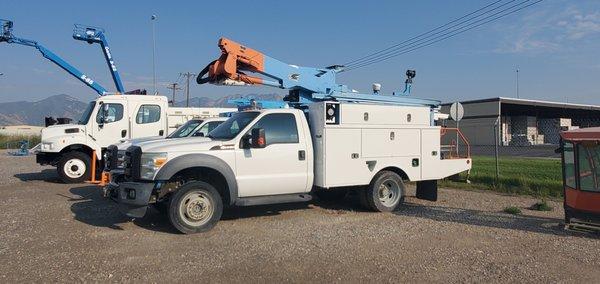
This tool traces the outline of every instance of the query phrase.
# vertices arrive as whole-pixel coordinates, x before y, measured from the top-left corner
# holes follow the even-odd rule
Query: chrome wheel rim
[[[63,171],[69,178],[73,178],[74,179],[79,178],[85,174],[86,170],[86,166],[84,162],[82,160],[78,159],[70,159],[65,163],[63,167]]]
[[[378,194],[379,200],[381,204],[387,207],[392,207],[396,205],[400,199],[401,195],[400,185],[394,180],[389,179],[382,182],[378,190]]]
[[[214,207],[212,200],[209,195],[203,192],[196,191],[187,193],[182,199],[179,206],[179,213],[183,222],[190,226],[196,227],[201,226],[205,224],[211,219],[213,215]]]

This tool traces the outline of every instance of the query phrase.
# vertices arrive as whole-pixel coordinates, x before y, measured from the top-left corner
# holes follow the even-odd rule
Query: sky
[[[385,48],[443,24],[494,1],[491,0],[356,1],[176,1],[108,1],[4,1],[0,9],[0,18],[14,20],[14,35],[38,41],[111,91],[116,90],[98,44],[92,45],[72,39],[73,23],[86,24],[104,28],[126,89],[153,89],[151,15],[155,14],[157,88],[159,93],[171,95],[166,85],[176,81],[185,84],[179,72],[198,72],[219,56],[217,42],[220,37],[227,37],[289,64],[317,67],[341,64]],[[547,0],[507,17],[430,46],[367,67],[338,74],[337,81],[363,93],[370,93],[372,83],[381,83],[383,94],[403,90],[406,69],[416,69],[412,95],[416,97],[437,99],[444,102],[495,97],[516,97],[516,69],[519,69],[519,98],[578,103],[600,104],[600,0]],[[0,102],[25,100],[34,101],[58,94],[68,94],[85,102],[97,97],[92,90],[44,58],[34,48],[0,42]],[[234,87],[199,85],[192,81],[190,91],[192,97],[201,96],[215,98],[230,94],[277,93],[286,94],[284,90],[265,87]],[[185,95],[180,91],[177,95],[178,102]]]

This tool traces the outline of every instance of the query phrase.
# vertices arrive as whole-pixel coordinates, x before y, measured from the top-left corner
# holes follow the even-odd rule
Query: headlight
[[[140,175],[141,179],[151,180],[159,169],[166,163],[167,159],[167,153],[143,153],[141,157],[141,161]]]
[[[54,146],[52,142],[42,142],[41,145],[41,150],[44,151],[51,150],[55,147]]]

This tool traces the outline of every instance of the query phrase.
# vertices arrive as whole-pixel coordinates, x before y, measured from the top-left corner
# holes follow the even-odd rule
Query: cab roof
[[[584,128],[565,131],[561,132],[560,134],[563,140],[572,141],[596,141],[594,140],[600,141],[600,127],[591,127],[589,128]]]

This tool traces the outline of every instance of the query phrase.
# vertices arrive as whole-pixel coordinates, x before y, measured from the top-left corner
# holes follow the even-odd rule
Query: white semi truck
[[[66,183],[73,183],[86,181],[96,174],[93,169],[102,169],[103,153],[108,146],[124,139],[132,139],[153,136],[165,136],[190,119],[197,117],[201,118],[216,117],[221,113],[235,111],[235,108],[186,108],[170,107],[166,97],[162,96],[132,95],[105,95],[89,103],[80,120],[73,124],[67,124],[55,125],[44,128],[41,133],[41,143],[33,149],[36,154],[36,159],[38,164],[56,166],[59,177]]]

